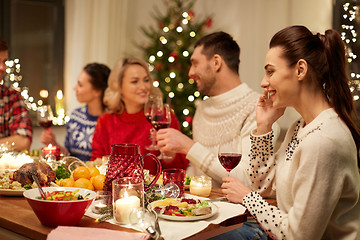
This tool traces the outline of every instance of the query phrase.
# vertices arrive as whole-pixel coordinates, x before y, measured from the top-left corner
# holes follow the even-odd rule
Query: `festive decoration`
[[[183,132],[191,137],[191,124],[192,118],[195,112],[195,100],[202,97],[198,91],[195,83],[193,79],[189,79],[188,74],[190,66],[190,57],[192,52],[193,46],[197,39],[204,35],[207,28],[211,27],[212,19],[209,17],[201,19],[191,10],[194,3],[192,0],[164,0],[168,10],[165,15],[161,14],[159,10],[155,9],[154,19],[157,23],[157,27],[141,28],[143,32],[149,40],[149,45],[141,44],[139,47],[144,51],[145,57],[149,63],[149,67],[154,79],[154,86],[159,87],[162,91],[166,101],[170,101],[175,113],[179,120]]]
[[[360,2],[357,0],[343,0],[338,2],[341,4],[339,9],[336,9],[338,15],[341,19],[337,30],[340,32],[343,41],[344,41],[346,48],[347,59],[349,64],[350,80],[350,89],[353,94],[354,101],[358,101],[360,97],[360,43],[358,40],[358,33],[360,30]]]
[[[0,81],[0,84],[16,90],[20,92],[28,109],[36,112],[39,106],[47,104],[48,92],[47,90],[41,90],[39,94],[40,98],[37,102],[34,97],[29,95],[29,87],[20,87],[20,83],[22,79],[20,72],[20,59],[12,59],[14,60],[9,60],[5,63],[7,67],[6,72],[4,79]],[[63,125],[69,121],[69,117],[65,115],[64,107],[62,104],[62,109],[58,109],[56,113],[57,113],[57,117],[54,117],[53,121],[53,125]],[[61,95],[61,102],[63,100]],[[61,94],[62,95],[62,91]]]

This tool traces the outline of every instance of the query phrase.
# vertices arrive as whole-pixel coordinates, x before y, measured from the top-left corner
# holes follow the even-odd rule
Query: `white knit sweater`
[[[283,239],[310,240],[322,239],[351,240],[360,239],[360,204],[359,200],[360,184],[360,178],[357,165],[357,151],[351,134],[345,123],[341,120],[333,109],[327,109],[318,115],[314,120],[304,127],[304,123],[302,119],[292,125],[289,129],[284,141],[279,150],[275,154],[271,147],[273,143],[271,133],[260,136],[251,136],[252,142],[252,150],[249,168],[249,174],[256,190],[264,196],[271,195],[275,190],[278,206],[277,208],[266,203],[258,193],[252,192],[244,197],[243,203],[264,229],[274,239]]]
[[[193,122],[193,140],[196,142],[189,151],[186,157],[191,161],[187,171],[190,176],[203,175],[207,175],[213,178],[215,187],[219,187],[222,182],[221,178],[227,176],[227,173],[218,160],[218,151],[219,139],[222,134],[226,135],[229,142],[234,141],[242,152],[242,159],[238,166],[231,171],[231,175],[241,180],[247,185],[251,185],[246,169],[249,163],[250,141],[249,135],[252,129],[256,128],[256,118],[255,108],[260,95],[251,89],[244,82],[237,87],[227,92],[217,96],[211,97],[199,103],[197,107]]]

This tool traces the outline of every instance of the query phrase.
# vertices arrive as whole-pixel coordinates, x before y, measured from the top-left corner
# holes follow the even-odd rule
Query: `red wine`
[[[148,122],[151,124],[151,115],[149,114],[145,114],[145,116]]]
[[[241,159],[242,155],[237,153],[220,153],[218,157],[219,157],[219,160],[222,166],[229,172],[236,167],[239,163]]]
[[[150,114],[145,114],[145,116],[146,118],[151,125],[152,121],[160,121],[163,116],[164,115],[155,115],[151,116]]]
[[[39,120],[39,125],[44,128],[50,128],[52,125],[52,121],[50,120],[41,120],[40,122]]]
[[[166,122],[160,122],[152,121],[152,123],[153,127],[157,130],[165,128],[168,128],[170,125],[170,123]]]

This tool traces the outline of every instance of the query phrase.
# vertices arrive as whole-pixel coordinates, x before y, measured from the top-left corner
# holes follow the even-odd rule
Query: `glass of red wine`
[[[39,106],[37,112],[37,118],[39,125],[45,129],[50,129],[52,125],[53,117],[53,113],[50,105],[45,105],[43,106]]]
[[[221,164],[226,170],[228,173],[228,177],[230,174],[231,170],[232,170],[238,165],[241,160],[242,154],[241,155],[241,150],[231,136],[224,134],[220,137],[220,138],[218,154],[218,157]]]
[[[160,130],[161,129],[170,127],[171,121],[171,110],[169,104],[154,104],[152,105],[151,116],[151,121],[152,125],[156,131]],[[158,157],[159,159],[168,160],[172,159],[173,158],[163,153],[161,153]]]
[[[144,109],[144,113],[146,118],[151,125],[152,123],[152,119],[151,115],[152,107],[154,104],[162,109],[163,104],[162,99],[162,97],[157,95],[150,95],[147,102],[145,104]],[[146,146],[145,145],[145,149],[150,150],[159,150],[159,149],[156,144],[155,136],[155,129],[153,128],[151,128],[149,137],[151,141],[151,144]],[[160,113],[159,111],[159,116],[162,116],[162,112]]]

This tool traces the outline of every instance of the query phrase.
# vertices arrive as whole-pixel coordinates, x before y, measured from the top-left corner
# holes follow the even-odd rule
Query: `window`
[[[9,45],[9,59],[18,59],[21,67],[20,72],[22,79],[20,83],[20,87],[28,87],[30,96],[34,97],[35,101],[40,100],[40,90],[44,89],[48,90],[50,98],[46,99],[42,99],[48,104],[55,106],[55,98],[57,90],[63,89],[64,29],[64,0],[3,0],[0,4],[0,37],[4,39]]]

